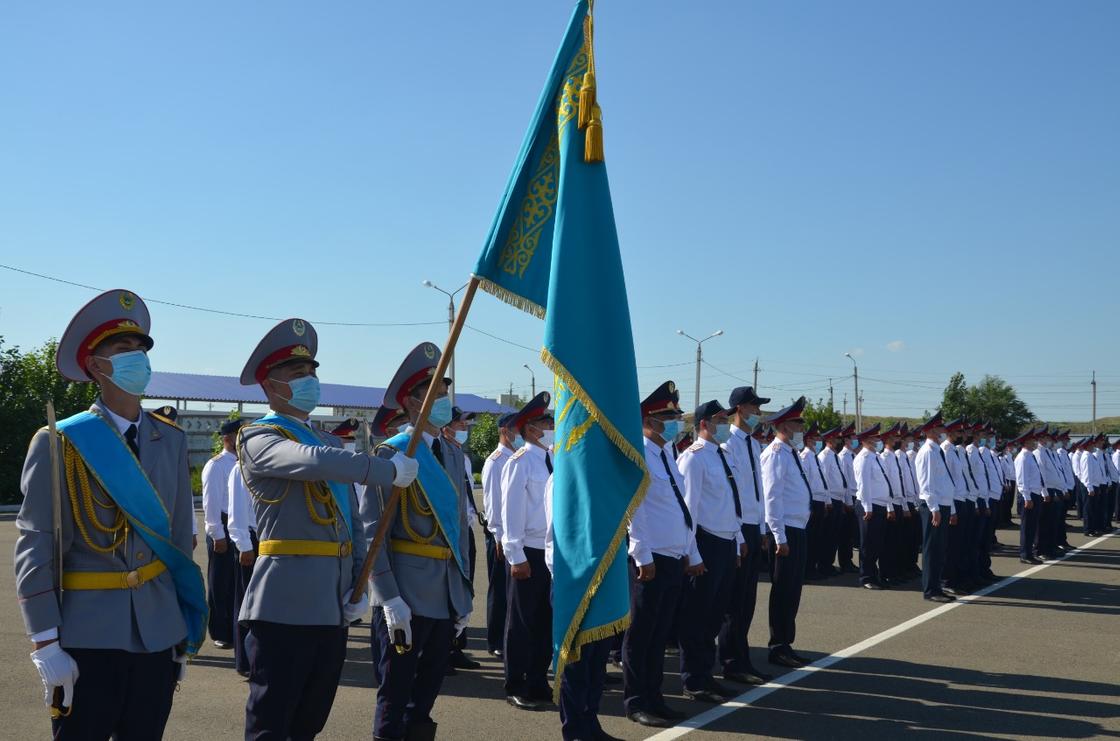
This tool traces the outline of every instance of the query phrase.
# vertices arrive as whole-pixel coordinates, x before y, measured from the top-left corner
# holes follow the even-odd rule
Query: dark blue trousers
[[[923,535],[922,546],[922,583],[924,596],[932,596],[942,594],[942,573],[946,561],[948,537],[950,529],[950,506],[939,506],[940,524],[935,527],[932,522],[932,513],[924,501],[919,508]]]
[[[796,617],[799,609],[807,556],[806,535],[804,529],[786,526],[785,530],[789,552],[787,556],[772,556],[770,564],[771,589],[769,603],[769,615],[770,637],[768,644],[771,654],[790,651],[796,635]]]
[[[631,623],[625,634],[623,645],[623,680],[624,712],[629,715],[638,711],[655,712],[665,704],[662,689],[665,649],[677,609],[684,581],[684,560],[654,553],[655,578],[646,582],[637,581],[637,570],[631,560],[630,565],[630,585]]]
[[[144,740],[161,738],[171,709],[178,667],[172,659],[172,649],[151,653],[133,653],[120,650],[67,648],[68,652],[78,665],[79,677],[75,685],[70,716],[51,721],[53,738],[64,740],[106,739],[111,736],[122,741]]]
[[[213,550],[213,540],[206,536],[208,562],[207,567],[207,595],[209,611],[209,633],[212,640],[233,643],[233,623],[236,616],[233,609],[234,576],[237,550],[230,539],[226,527],[227,515],[223,513],[221,517],[223,533],[227,544],[226,552],[219,554]]]
[[[595,739],[602,735],[603,731],[597,717],[605,681],[607,660],[614,640],[610,637],[582,645],[580,660],[566,666],[561,680],[559,709],[562,737],[566,741]]]
[[[842,537],[842,532],[846,518],[846,511],[842,501],[832,500],[830,509],[826,514],[825,536],[826,542],[823,560],[820,566],[826,569],[836,564]]]
[[[430,714],[440,690],[445,672],[454,630],[454,621],[450,618],[439,619],[413,615],[411,622],[412,649],[404,653],[398,653],[389,634],[383,615],[378,611],[372,625],[373,639],[378,645],[380,683],[377,696],[373,727],[373,736],[394,739],[405,738],[408,728],[433,724]]]
[[[250,621],[245,646],[250,668],[249,695],[246,706],[245,741],[301,740],[314,738],[324,727],[331,709],[346,656],[347,627],[292,625],[261,621]]]
[[[976,520],[975,502],[971,499],[956,503],[958,522],[954,549],[954,535],[950,533],[950,545],[951,555],[954,559],[954,571],[953,581],[955,585],[963,586],[974,579],[975,564],[977,563],[975,530]]]
[[[857,505],[857,513],[859,517],[860,535],[860,583],[865,584],[880,581],[881,560],[885,543],[886,527],[886,507],[879,505],[872,505],[871,519],[865,519],[863,505]]]
[[[545,562],[543,549],[525,547],[524,552],[530,566],[531,576],[523,581],[509,577],[507,594],[508,606],[504,650],[506,696],[529,697],[539,699],[552,698],[546,677],[552,658],[552,626],[551,577]]]
[[[1106,487],[1096,487],[1092,492],[1088,492],[1085,499],[1083,523],[1085,534],[1103,532],[1105,528],[1105,508],[1107,504],[1107,498]]]
[[[687,577],[684,581],[681,618],[679,632],[681,677],[685,688],[690,691],[701,691],[712,681],[712,668],[715,658],[715,641],[731,602],[735,573],[736,544],[734,539],[728,540],[711,534],[701,528],[697,528],[696,536],[698,549],[707,571],[699,576]]]
[[[731,593],[726,617],[724,618],[718,634],[718,661],[724,672],[747,671],[752,669],[749,652],[748,637],[756,607],[758,579],[762,563],[761,536],[758,525],[742,525],[743,538],[748,548],[748,554],[734,571]]]
[[[249,672],[249,662],[245,647],[245,640],[248,633],[248,625],[239,623],[238,619],[243,599],[253,571],[253,566],[246,567],[241,565],[239,560],[235,555],[234,568],[233,613],[233,621],[235,668],[239,673],[247,676]],[[258,542],[255,531],[250,530],[251,541],[255,554]],[[236,550],[231,541],[231,550]]]
[[[1037,553],[1049,557],[1056,556],[1056,546],[1057,542],[1055,528],[1056,523],[1055,514],[1057,503],[1056,491],[1048,488],[1049,501],[1042,499],[1040,510],[1038,514],[1038,525],[1035,545]]]
[[[1030,509],[1024,507],[1020,514],[1020,544],[1019,548],[1020,558],[1027,559],[1035,556],[1034,546],[1037,535],[1039,516],[1042,501],[1040,496],[1032,493],[1031,497],[1032,505]]]
[[[986,496],[974,505],[974,519],[971,545],[970,572],[970,578],[974,581],[979,581],[982,575],[990,569],[990,551],[991,543],[989,535],[988,523],[990,518]]]
[[[488,577],[486,627],[487,643],[489,651],[502,650],[504,643],[505,626],[507,611],[507,578],[508,568],[504,559],[497,558],[497,543],[492,532],[485,530],[486,558]]]

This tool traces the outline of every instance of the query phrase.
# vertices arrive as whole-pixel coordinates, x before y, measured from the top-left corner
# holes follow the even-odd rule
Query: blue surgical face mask
[[[516,450],[524,446],[524,440],[520,434],[517,434],[512,441],[511,446],[514,450]]]
[[[713,434],[717,442],[721,444],[729,439],[730,435],[730,424],[718,424]]]
[[[760,420],[760,416],[755,414],[750,414],[744,421],[748,429],[752,430],[756,428]]]
[[[113,368],[112,373],[108,377],[111,382],[123,391],[134,396],[142,396],[151,378],[151,369],[149,360],[146,352],[142,350],[134,350],[107,357],[93,356],[110,362]]]
[[[880,440],[875,443],[874,448],[876,452],[882,452],[884,448],[884,443]]]
[[[461,445],[465,444],[467,441],[470,433],[466,430],[456,430],[454,433],[454,437],[457,442]]]
[[[823,450],[823,442],[819,441],[817,441],[814,445],[814,447],[815,451],[819,453]]]
[[[540,443],[543,447],[548,448],[552,446],[554,441],[554,430],[548,429],[550,430],[543,430],[541,440],[540,438]]]
[[[798,432],[794,433],[791,440],[792,446],[795,450],[800,450],[804,448],[804,433]]]
[[[292,407],[309,414],[318,406],[320,398],[320,384],[317,376],[309,375],[298,378],[286,382],[291,391],[292,395],[287,401]]]
[[[858,450],[860,446],[860,444],[858,440],[852,440],[849,445],[852,450]]]
[[[906,447],[907,451],[913,451],[915,447],[915,443],[913,442],[908,442]]]
[[[429,415],[429,423],[438,428],[446,426],[451,420],[453,412],[453,406],[448,396],[444,396],[435,400],[431,408]]]
[[[677,419],[663,420],[664,429],[660,436],[666,441],[670,442],[676,439],[683,429],[683,424],[682,420]]]

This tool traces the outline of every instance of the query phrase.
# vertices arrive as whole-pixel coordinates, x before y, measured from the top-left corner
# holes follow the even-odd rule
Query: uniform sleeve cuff
[[[37,642],[57,640],[59,636],[57,627],[53,627],[46,630],[34,633],[30,635],[30,640],[37,643]]]

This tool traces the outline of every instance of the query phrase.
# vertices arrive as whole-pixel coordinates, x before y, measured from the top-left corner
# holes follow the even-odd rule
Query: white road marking
[[[1114,535],[1115,531],[1097,538],[1076,549],[1068,552],[1058,559],[1033,566],[1017,574],[1009,576],[970,595],[963,596],[951,603],[947,603],[881,632],[865,640],[824,657],[804,667],[790,671],[763,685],[748,691],[720,705],[649,737],[646,741],[666,741],[679,738],[691,732],[702,728],[741,709],[778,690],[798,683],[814,673],[871,648],[956,608],[989,594],[1017,581],[1031,576],[1054,564],[1072,557],[1103,542]]]

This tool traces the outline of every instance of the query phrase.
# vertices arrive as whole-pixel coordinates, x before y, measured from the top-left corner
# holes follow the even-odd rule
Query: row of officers
[[[445,393],[450,380],[435,376],[440,350],[424,342],[408,353],[386,390],[382,419],[388,439],[368,455],[308,423],[319,401],[317,335],[310,322],[291,318],[273,327],[249,355],[240,382],[262,388],[271,411],[260,419],[223,428],[224,449],[206,477],[226,481],[226,517],[207,507],[208,549],[216,556],[237,552],[233,609],[222,606],[191,557],[194,514],[185,436],[171,419],[141,410],[154,344],[147,306],[130,291],[112,290],[97,297],[75,315],[59,343],[56,364],[64,378],[97,384],[101,395],[92,407],[34,435],[25,461],[14,568],[17,596],[57,738],[161,738],[175,691],[206,634],[234,647],[249,684],[243,726],[245,739],[312,739],[326,724],[342,671],[349,627],[370,612],[377,688],[373,738],[427,740],[437,735],[431,713],[473,607],[471,520],[484,523],[490,582],[486,641],[504,659],[509,704],[532,711],[551,699],[550,502],[552,416],[544,393],[502,422],[502,445],[485,461],[483,511],[474,510],[467,459],[455,435],[465,427]],[[992,512],[994,480],[1009,480],[982,443],[974,460],[964,439],[978,430],[936,416],[917,430],[806,430],[803,399],[763,419],[764,400],[747,387],[734,390],[726,408],[713,400],[695,409],[697,440],[674,457],[683,417],[676,388],[667,381],[641,403],[646,462],[653,481],[630,527],[631,619],[620,649],[627,717],[645,725],[667,725],[684,715],[664,702],[663,657],[668,643],[678,645],[685,695],[700,702],[720,702],[735,693],[717,680],[754,684],[769,678],[751,664],[747,641],[761,568],[770,572],[768,661],[786,668],[807,663],[793,648],[803,580],[827,574],[855,540],[839,522],[858,521],[861,582],[873,586],[913,572],[914,517],[921,521],[922,575],[928,598],[946,597],[943,583],[965,589],[984,576],[984,514]],[[558,680],[563,737],[607,739],[596,717],[613,639],[588,644]],[[1054,504],[1077,486],[1050,488],[1045,455],[1034,455],[1045,430],[1025,434],[1014,467],[1030,559],[1059,536]],[[1087,527],[1105,528],[1113,475],[1091,446],[1070,459],[1084,492]],[[383,517],[392,521],[366,583],[357,582],[368,546]],[[413,455],[404,454],[431,386],[436,398]],[[901,448],[910,435],[924,441],[911,459]],[[775,436],[764,448],[756,438],[762,422]],[[893,564],[889,538],[908,545]],[[396,510],[386,510],[394,488],[404,489]]]

